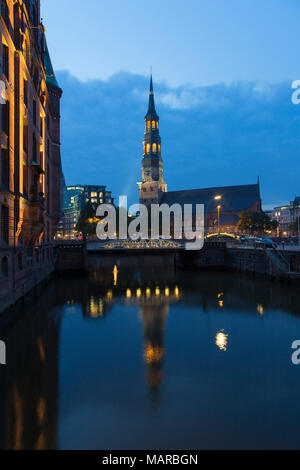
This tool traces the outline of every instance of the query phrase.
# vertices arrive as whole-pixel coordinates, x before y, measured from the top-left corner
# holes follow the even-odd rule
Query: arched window
[[[152,129],[155,129],[156,125],[155,121],[152,121]]]
[[[157,146],[155,142],[153,145],[152,143],[152,152],[155,153],[157,152]]]
[[[156,124],[156,128],[159,129],[159,122],[157,120]]]
[[[161,146],[162,145],[158,144],[158,148],[159,154],[161,151]]]
[[[145,155],[146,150],[145,143],[143,146],[143,152]]]
[[[151,126],[151,122],[149,121],[148,120],[147,125],[148,130],[149,130]]]
[[[147,154],[151,153],[150,152],[150,144],[147,144]]]

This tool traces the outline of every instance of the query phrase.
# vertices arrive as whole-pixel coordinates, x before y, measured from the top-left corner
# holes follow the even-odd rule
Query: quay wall
[[[55,249],[51,244],[32,247],[0,248],[0,315],[19,300],[23,299],[43,281],[53,274],[55,269]]]

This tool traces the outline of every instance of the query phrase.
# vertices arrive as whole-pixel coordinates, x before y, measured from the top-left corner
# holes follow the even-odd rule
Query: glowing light
[[[223,329],[222,331],[218,332],[215,338],[215,343],[219,348],[221,351],[225,351],[227,350],[228,338],[228,334],[225,334]]]
[[[140,288],[138,288],[136,292],[137,299],[138,298],[140,298],[142,293]]]
[[[218,195],[213,198],[216,200],[221,200],[222,198],[222,196],[220,195]]]
[[[168,287],[166,287],[165,290],[165,296],[168,297],[170,295],[170,291]]]
[[[116,265],[115,265],[113,269],[113,273],[114,285],[115,286],[117,285],[118,271],[118,269]]]
[[[219,307],[222,308],[223,308],[224,304],[223,300],[220,300],[219,303]]]
[[[147,288],[146,291],[146,296],[148,299],[151,295],[151,292],[150,288]]]
[[[160,289],[158,286],[155,290],[156,297],[157,296],[161,295],[160,294]]]
[[[152,345],[150,342],[147,342],[145,349],[144,355],[146,363],[149,364],[154,363],[158,363],[162,360],[164,355],[164,351],[162,347]]]
[[[174,292],[176,297],[179,297],[179,289],[176,285],[175,290]]]
[[[113,298],[113,294],[112,290],[108,290],[107,295],[107,299],[110,300]]]
[[[223,292],[217,294],[218,299],[219,299],[223,297]]]
[[[264,309],[263,305],[259,304],[257,306],[257,312],[261,315],[265,314],[264,313]]]
[[[129,289],[127,289],[126,292],[126,296],[127,298],[131,298],[132,296],[131,290]]]

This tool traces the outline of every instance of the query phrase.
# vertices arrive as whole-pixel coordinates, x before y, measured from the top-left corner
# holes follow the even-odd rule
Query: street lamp
[[[221,206],[219,205],[217,206],[218,214],[218,234],[220,234],[220,212]],[[216,195],[214,198],[214,200],[219,201],[223,198],[222,197],[221,195]]]
[[[220,212],[221,206],[219,205],[217,206],[218,212],[218,233],[220,236]]]

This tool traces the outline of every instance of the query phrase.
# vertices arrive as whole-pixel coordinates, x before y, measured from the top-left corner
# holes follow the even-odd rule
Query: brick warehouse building
[[[2,94],[1,114],[0,195],[1,246],[32,245],[53,240],[60,216],[60,188],[61,168],[60,145],[60,100],[63,92],[59,87],[54,74],[47,46],[44,28],[40,20],[40,0],[1,0],[0,32],[1,36],[0,47],[0,78],[5,84],[5,90]]]

